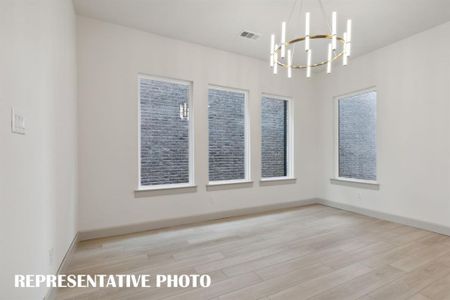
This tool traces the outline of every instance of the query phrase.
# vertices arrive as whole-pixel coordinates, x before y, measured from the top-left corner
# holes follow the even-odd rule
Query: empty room
[[[290,299],[441,300],[450,298],[450,0],[0,0],[0,300],[237,299]]]

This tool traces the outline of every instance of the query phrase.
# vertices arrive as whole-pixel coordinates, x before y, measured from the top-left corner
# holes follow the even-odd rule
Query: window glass
[[[265,96],[262,99],[261,114],[262,136],[262,177],[265,178],[287,176],[288,170],[288,125],[287,121],[288,115],[288,101],[271,97]]]
[[[152,79],[141,77],[139,83],[140,105],[140,186],[156,185],[189,183],[190,179],[189,160],[190,160],[189,139],[189,125],[188,106],[190,98],[190,91],[191,87],[189,83]]]
[[[339,166],[338,175],[341,177],[364,180],[376,180],[376,91],[369,91],[354,95],[343,97],[338,100],[339,137]]]
[[[247,162],[246,157],[246,93],[240,91],[215,88],[209,88],[208,97],[209,145],[209,181],[220,181],[246,179]]]

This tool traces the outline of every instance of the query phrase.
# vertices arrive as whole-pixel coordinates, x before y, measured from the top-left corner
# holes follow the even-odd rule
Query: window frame
[[[233,184],[247,183],[252,182],[251,175],[251,154],[250,131],[250,117],[248,103],[249,95],[249,91],[244,89],[228,87],[223,86],[214,84],[208,84],[207,89],[207,102],[208,108],[207,117],[208,141],[207,145],[208,161],[208,186],[224,185]],[[223,180],[219,180],[213,181],[209,180],[209,89],[222,90],[220,91],[244,93],[244,145],[245,143],[244,160],[245,176],[243,179]]]
[[[333,97],[334,109],[334,173],[331,181],[354,183],[358,184],[373,185],[379,186],[379,167],[378,132],[379,127],[378,122],[379,118],[378,109],[378,102],[379,98],[378,92],[376,86],[372,86],[367,88],[357,90],[352,92],[339,95]],[[367,93],[374,92],[376,93],[376,137],[375,135],[376,145],[375,153],[376,157],[376,180],[368,180],[353,178],[343,177],[339,176],[339,100],[345,98]]]
[[[260,132],[261,140],[260,138],[261,156],[260,181],[271,181],[286,180],[295,179],[294,156],[294,102],[292,97],[285,96],[268,93],[262,93],[260,99]],[[273,98],[273,99],[282,100],[287,102],[287,115],[286,129],[287,133],[286,146],[287,151],[286,152],[287,156],[286,161],[286,176],[270,177],[263,177],[262,174],[262,117],[262,103],[264,97]]]
[[[162,76],[149,75],[144,73],[137,73],[137,90],[138,94],[137,98],[138,102],[138,142],[138,180],[137,191],[141,191],[162,190],[195,187],[195,159],[194,125],[194,119],[193,92],[193,81],[187,80],[170,78]],[[189,181],[186,183],[162,184],[154,185],[141,185],[141,95],[140,88],[142,80],[152,80],[178,84],[188,86],[189,90],[188,97],[189,119],[188,129],[189,147],[189,161],[188,165],[189,171]]]

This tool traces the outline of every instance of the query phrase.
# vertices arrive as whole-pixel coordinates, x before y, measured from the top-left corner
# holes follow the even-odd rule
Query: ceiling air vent
[[[254,32],[246,31],[242,31],[240,34],[241,37],[255,40],[259,38],[260,36],[260,34]]]

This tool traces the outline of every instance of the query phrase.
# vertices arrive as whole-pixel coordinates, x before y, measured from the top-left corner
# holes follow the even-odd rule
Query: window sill
[[[196,188],[197,186],[193,184],[170,184],[168,185],[163,185],[147,186],[143,186],[139,187],[134,191],[137,193],[142,192],[157,191],[170,190],[179,189],[192,188]]]
[[[336,177],[338,178],[332,178],[330,179],[330,183],[356,187],[363,188],[378,190],[380,188],[380,184],[376,181],[365,180],[361,180],[348,178]]]
[[[295,184],[296,182],[296,178],[294,177],[274,177],[270,178],[261,178],[260,181],[260,186],[276,186],[290,184]]]
[[[269,178],[262,178],[261,177],[260,182],[268,182],[285,181],[296,181],[296,178],[294,177],[271,177]]]
[[[231,185],[236,184],[244,184],[253,183],[253,181],[249,180],[227,180],[223,181],[218,181],[208,182],[207,186],[209,187],[212,186]]]
[[[208,191],[209,190],[217,190],[228,189],[241,188],[250,187],[253,185],[253,181],[249,180],[230,180],[228,181],[219,181],[209,182],[206,186]]]

